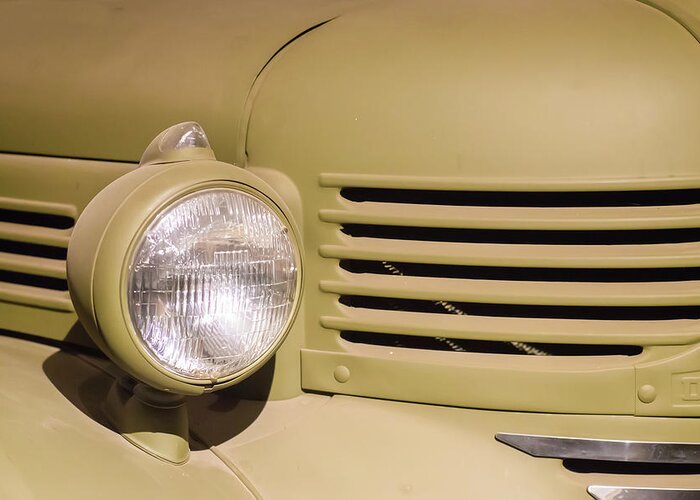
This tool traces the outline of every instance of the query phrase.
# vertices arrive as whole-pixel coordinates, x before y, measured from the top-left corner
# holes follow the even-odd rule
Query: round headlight
[[[258,197],[236,189],[211,188],[189,194],[173,203],[157,215],[138,238],[128,270],[126,294],[130,318],[139,341],[151,357],[166,370],[195,380],[215,380],[232,376],[244,370],[264,356],[279,343],[294,310],[298,275],[298,251],[285,222],[269,204]]]
[[[70,239],[67,263],[69,288],[78,316],[96,345],[118,365],[136,379],[158,389],[193,395],[219,389],[239,382],[259,369],[278,349],[291,328],[298,308],[303,281],[298,229],[283,198],[271,186],[250,171],[210,159],[206,147],[193,147],[196,160],[188,160],[183,150],[166,149],[165,153],[153,153],[153,143],[160,148],[171,143],[170,129],[154,140],[144,156],[151,159],[103,189],[82,212]],[[191,126],[175,126],[179,136],[196,137]],[[159,154],[166,154],[169,163],[160,163]]]

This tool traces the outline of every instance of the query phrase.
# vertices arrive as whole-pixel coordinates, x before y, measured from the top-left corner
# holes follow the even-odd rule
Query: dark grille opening
[[[700,268],[651,268],[629,269],[548,268],[497,267],[407,263],[402,262],[395,264],[404,276],[494,280],[517,281],[589,282],[647,282],[700,280]],[[393,274],[389,268],[381,262],[377,261],[355,260],[340,260],[340,267],[352,273]]]
[[[700,464],[673,464],[651,463],[623,462],[605,461],[566,459],[563,462],[564,467],[569,470],[576,473],[622,474],[633,475],[661,475],[700,474]]]
[[[75,221],[72,217],[57,215],[5,209],[0,209],[0,221],[28,225],[59,229],[67,229],[73,227]]]
[[[380,202],[414,204],[466,206],[549,207],[607,207],[683,205],[700,203],[700,189],[656,190],[634,191],[556,192],[503,192],[481,191],[449,191],[405,189],[359,188],[343,188],[340,192],[343,198],[357,202]]]
[[[532,244],[553,245],[613,245],[679,243],[700,241],[700,228],[680,229],[628,230],[515,230],[435,228],[425,227],[357,224],[346,224],[341,227],[342,232],[350,236],[388,239],[443,242],[472,243]]]
[[[0,282],[11,283],[61,291],[67,291],[68,289],[67,281],[63,279],[54,278],[21,273],[6,271],[0,271]]]
[[[399,335],[376,332],[342,331],[340,334],[343,339],[349,342],[391,347],[442,351],[499,354],[524,355],[529,355],[518,349],[511,343],[499,341],[466,340],[460,339],[447,339],[439,337],[428,337],[408,335]],[[640,354],[643,349],[639,346],[615,345],[567,344],[533,343],[528,342],[529,346],[546,352],[552,356],[595,356],[618,355],[632,356]]]
[[[450,301],[451,304],[472,316],[573,319],[610,320],[662,320],[685,319],[700,319],[700,306],[626,307],[586,306],[554,306],[469,303]],[[452,314],[434,301],[351,295],[344,295],[339,298],[341,304],[351,307],[379,310],[417,312],[440,314]]]
[[[63,248],[43,245],[5,240],[0,240],[0,252],[2,252],[46,258],[60,260],[65,260],[67,256],[67,249]]]

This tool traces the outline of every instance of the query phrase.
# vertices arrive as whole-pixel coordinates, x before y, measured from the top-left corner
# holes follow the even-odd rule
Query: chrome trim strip
[[[495,438],[499,441],[534,457],[622,462],[676,464],[700,464],[700,443],[633,441],[580,438],[504,433],[497,433]]]
[[[590,495],[597,500],[698,500],[700,497],[700,489],[651,488],[612,486],[592,485],[587,490]]]

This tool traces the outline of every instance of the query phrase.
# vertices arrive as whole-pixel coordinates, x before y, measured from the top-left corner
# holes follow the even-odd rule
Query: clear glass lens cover
[[[178,150],[190,148],[210,148],[209,142],[205,133],[201,126],[195,122],[184,122],[171,127],[166,130],[159,142],[159,148],[161,152]]]
[[[245,369],[266,353],[280,337],[293,311],[298,271],[295,245],[285,224],[269,206],[254,196],[232,189],[210,189],[193,193],[170,206],[151,223],[137,246],[129,272],[127,297],[132,323],[145,348],[166,369],[188,378],[205,380],[221,378]]]

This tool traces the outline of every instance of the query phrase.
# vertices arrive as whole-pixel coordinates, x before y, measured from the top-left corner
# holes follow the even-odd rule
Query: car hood
[[[386,0],[344,15],[311,32],[275,58],[260,83],[248,128],[247,151],[250,165],[283,166],[289,172],[340,172],[360,175],[437,176],[441,178],[468,179],[472,189],[484,179],[493,179],[493,189],[505,189],[504,183],[532,182],[540,190],[547,179],[578,184],[565,189],[580,189],[582,179],[658,179],[697,176],[700,151],[700,45],[693,34],[690,16],[683,25],[664,11],[641,2],[593,0],[459,1]]]
[[[359,1],[343,0],[259,1],[255,0],[198,2],[183,0],[142,2],[125,0],[96,2],[82,1],[63,2],[43,1],[3,2],[0,6],[0,104],[0,151],[87,158],[136,161],[150,139],[167,126],[186,120],[198,120],[207,130],[220,158],[231,161],[236,158],[242,116],[249,90],[258,73],[278,50],[298,35],[352,8]]]

